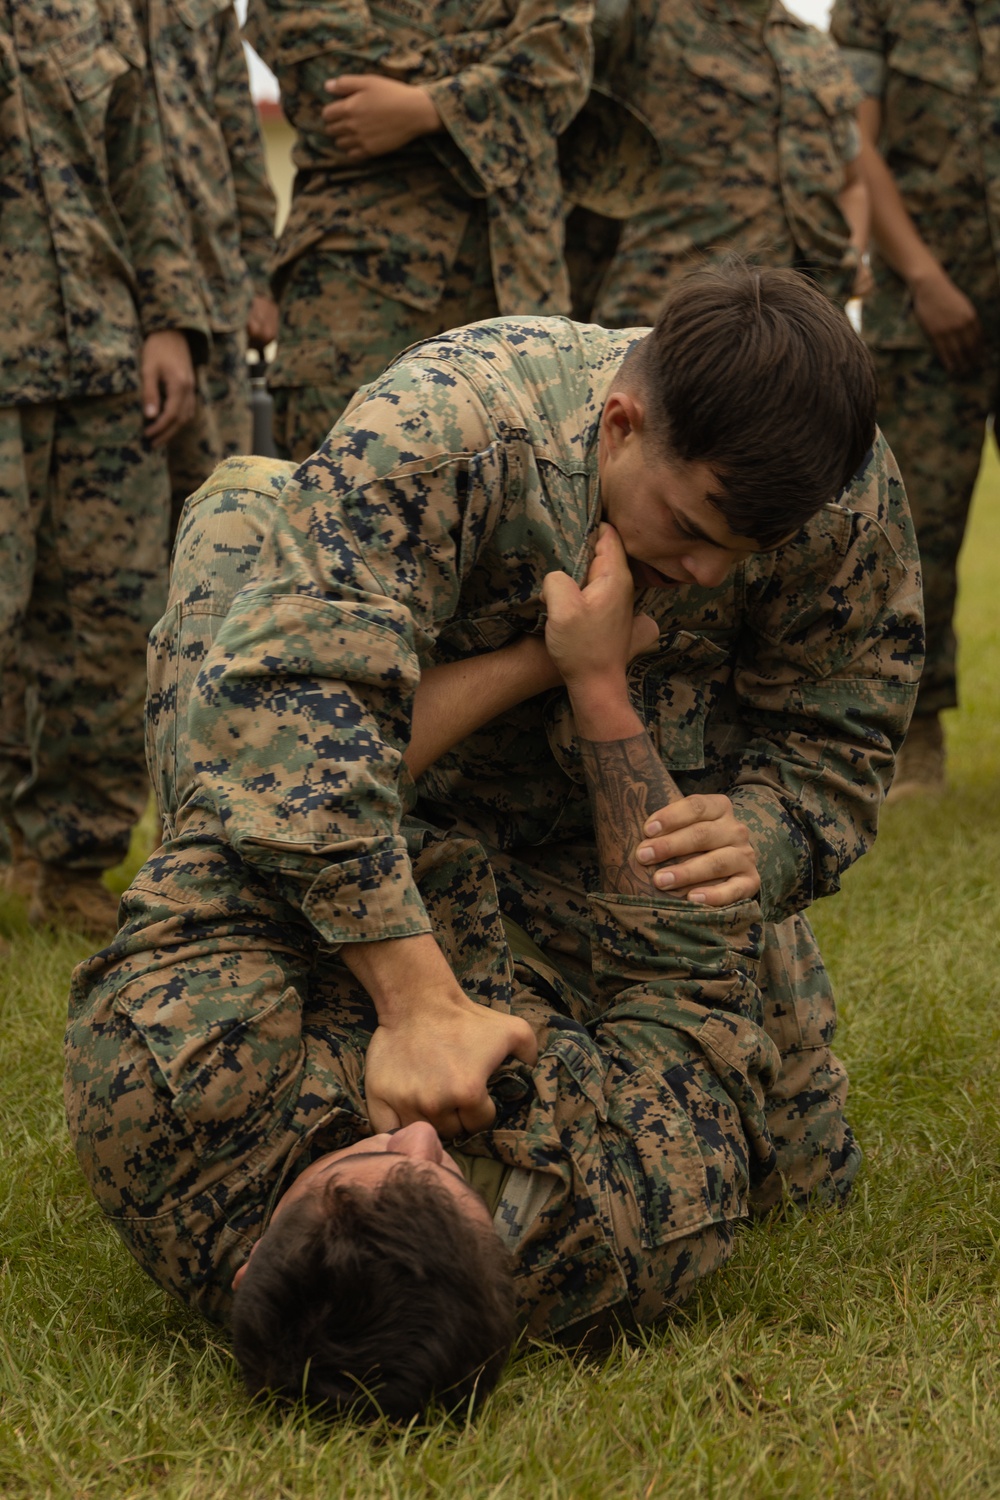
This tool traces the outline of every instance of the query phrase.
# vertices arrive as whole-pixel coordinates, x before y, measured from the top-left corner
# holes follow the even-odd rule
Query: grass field
[[[670,1327],[596,1368],[541,1349],[516,1361],[482,1418],[468,1428],[437,1426],[401,1432],[323,1431],[301,1417],[265,1415],[244,1400],[225,1341],[154,1289],[99,1220],[67,1144],[60,1105],[60,1043],[68,973],[85,946],[33,935],[0,907],[0,926],[13,941],[0,1004],[0,1496],[265,1500],[289,1497],[705,1497],[1000,1497],[1000,990],[994,941],[1000,921],[1000,470],[992,459],[980,489],[965,557],[962,611],[964,708],[948,724],[953,791],[937,805],[890,808],[876,849],[814,915],[843,1006],[840,1049],[852,1072],[852,1116],[868,1159],[847,1212],[781,1217],[743,1232],[734,1259]]]

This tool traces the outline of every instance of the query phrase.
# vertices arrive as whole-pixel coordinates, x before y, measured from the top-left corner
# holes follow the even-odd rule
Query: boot
[[[895,776],[886,800],[891,803],[918,796],[927,797],[942,794],[946,789],[945,765],[946,757],[942,725],[938,714],[923,714],[913,718],[896,762]]]
[[[27,903],[32,901],[37,886],[40,864],[36,857],[27,852],[23,836],[19,828],[13,825],[6,825],[3,830],[6,836],[8,851],[6,862],[0,868],[0,887],[5,895],[18,897]]]
[[[78,932],[103,944],[111,940],[118,928],[118,901],[104,886],[99,871],[65,869],[55,865],[41,864],[36,888],[28,912],[29,923],[36,926],[49,925]]]

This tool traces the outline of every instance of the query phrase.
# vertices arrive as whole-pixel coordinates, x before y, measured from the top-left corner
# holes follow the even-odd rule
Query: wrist
[[[922,257],[914,264],[906,267],[901,273],[911,294],[915,296],[933,286],[948,282],[947,274],[939,262],[928,254],[926,258]]]
[[[521,681],[527,697],[562,685],[563,681],[561,674],[549,654],[543,637],[526,634],[506,648],[516,661],[519,673],[523,674]]]
[[[435,938],[429,932],[408,937],[342,945],[341,956],[346,966],[365,988],[375,1007],[380,1024],[391,1024],[402,1017],[433,1009],[461,1007],[468,1002]]]
[[[630,738],[645,731],[645,727],[631,703],[624,674],[616,674],[612,678],[598,676],[586,677],[566,683],[577,732],[580,737],[597,742]]]
[[[417,134],[431,134],[439,132],[443,128],[441,116],[432,96],[425,87],[418,85],[412,85],[415,97],[414,123],[417,127]]]

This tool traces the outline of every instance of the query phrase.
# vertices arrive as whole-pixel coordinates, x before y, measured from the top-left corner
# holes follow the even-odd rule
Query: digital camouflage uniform
[[[610,136],[567,164],[567,195],[590,210],[625,218],[616,252],[594,297],[593,318],[610,327],[653,323],[668,288],[705,253],[737,250],[770,265],[793,266],[809,272],[827,294],[844,302],[850,295],[858,259],[836,198],[845,186],[844,166],[860,152],[855,113],[861,96],[828,37],[794,17],[779,1],[715,0],[634,0],[620,10],[618,28],[598,54],[598,78],[603,91],[646,123],[659,148],[659,170],[646,169],[639,184],[626,175],[626,192],[608,192],[608,175],[645,144],[634,132],[619,143]],[[579,215],[569,222],[567,250],[572,262]]]
[[[103,1209],[150,1273],[213,1317],[225,1317],[231,1278],[290,1177],[315,1156],[364,1136],[363,1050],[375,1013],[334,957],[339,943],[434,931],[468,994],[532,1018],[543,1044],[537,1068],[506,1067],[491,1085],[500,1113],[496,1128],[461,1145],[458,1159],[488,1158],[515,1169],[493,1185],[494,1221],[515,1253],[522,1313],[533,1332],[563,1334],[606,1313],[642,1322],[659,1314],[728,1253],[734,1219],[778,1196],[768,1128],[794,1191],[830,1198],[848,1189],[858,1158],[842,1114],[844,1077],[828,1046],[834,1011],[801,906],[836,885],[840,870],[866,849],[919,673],[919,597],[904,495],[881,440],[844,503],[827,506],[791,545],[747,560],[721,588],[647,591],[639,601],[661,621],[661,648],[629,668],[634,703],[684,790],[728,788],[761,854],[769,929],[754,928],[755,904],[718,912],[667,899],[648,904],[600,892],[591,819],[565,694],[542,694],[472,736],[412,786],[401,765],[419,667],[490,650],[541,624],[540,581],[555,566],[583,581],[599,516],[598,419],[614,374],[634,337],[551,320],[507,320],[457,332],[414,349],[361,395],[307,464],[230,460],[188,505],[178,540],[170,607],[150,640],[149,752],[167,841],[132,884],[118,940],[76,972],[68,1038],[66,1107],[78,1153]],[[753,977],[759,944],[767,942],[765,1024],[787,1053],[777,1083]],[[496,926],[498,911],[513,928],[513,957]],[[533,1173],[555,1181],[532,1193]]]
[[[204,330],[203,313],[175,218],[141,43],[125,0],[80,0],[56,6],[9,0],[0,10],[0,150],[4,164],[0,241],[3,293],[0,312],[0,818],[33,854],[56,865],[98,870],[118,862],[148,795],[141,730],[145,640],[165,601],[169,496],[165,459],[145,446],[139,387],[142,338],[162,329]]]
[[[183,835],[188,818],[209,816],[241,856],[332,943],[428,930],[397,825],[410,790],[399,752],[408,741],[411,696],[420,665],[480,653],[542,627],[539,593],[544,574],[557,566],[582,579],[599,516],[598,421],[613,375],[637,334],[611,334],[557,320],[502,320],[431,341],[410,353],[363,393],[316,456],[294,472],[289,464],[267,469],[268,485],[282,488],[275,526],[255,561],[258,539],[224,530],[252,584],[234,602],[210,655],[200,635],[204,618],[226,610],[203,581],[183,610],[196,634],[176,645],[172,615],[153,634],[148,726],[166,832]],[[802,909],[837,888],[840,872],[870,846],[894,753],[908,721],[921,659],[919,588],[908,512],[891,458],[881,442],[842,503],[825,507],[792,544],[745,561],[721,587],[646,591],[639,602],[660,623],[661,648],[629,668],[634,700],[682,791],[727,792],[751,833],[763,879],[765,1027],[780,1047],[784,1065],[766,1106],[781,1170],[797,1195],[846,1191],[859,1158],[843,1116],[846,1076],[830,1050],[836,1015],[830,985]],[[417,811],[435,826],[456,827],[485,846],[505,910],[582,991],[591,983],[589,892],[597,887],[594,841],[567,699],[555,692],[514,709],[440,760],[420,781]],[[256,489],[238,468],[215,476],[235,512]],[[190,696],[190,764],[174,767],[172,745]],[[756,1193],[760,1208],[781,1192],[776,1175]]]
[[[879,414],[905,478],[920,547],[927,631],[927,658],[916,712],[929,715],[957,704],[956,645],[953,623],[957,586],[957,561],[980,462],[986,418],[996,410],[1000,353],[1000,5],[961,0],[909,0],[905,3],[837,0],[830,27],[863,90],[882,104],[881,150],[921,238],[976,307],[985,333],[981,367],[963,376],[947,372],[915,317],[906,284],[880,257],[874,257],[875,290],[865,304],[864,335],[873,350],[879,375]]]
[[[212,340],[209,359],[199,372],[199,402],[196,417],[168,445],[174,532],[185,500],[226,456],[251,451],[250,389],[246,366],[246,323],[253,294],[269,295],[268,273],[274,247],[275,198],[268,183],[263,145],[250,88],[241,34],[232,0],[132,0],[146,40],[166,150],[193,261],[197,264]]]
[[[571,1337],[613,1321],[626,1327],[655,1320],[728,1256],[752,1179],[766,1173],[773,1158],[760,1103],[779,1057],[761,1030],[756,972],[761,930],[755,902],[717,912],[664,898],[648,903],[603,892],[589,899],[595,965],[588,993],[575,988],[515,929],[511,952],[489,863],[477,842],[405,817],[400,828],[427,916],[467,994],[530,1020],[540,1041],[538,1065],[508,1064],[490,1082],[498,1113],[494,1128],[465,1141],[452,1154],[493,1210],[495,1227],[513,1253],[521,1320],[538,1337]],[[126,895],[120,936],[75,974],[67,1048],[67,1113],[81,1162],[100,1204],[138,1260],[164,1287],[218,1321],[228,1316],[232,1277],[265,1226],[277,1197],[312,1159],[369,1135],[363,1095],[364,1055],[376,1018],[368,998],[303,915],[227,846],[213,817],[180,813],[186,831],[151,858]],[[253,566],[291,467],[265,459],[228,462],[187,506],[175,554],[168,609],[151,648],[150,756],[168,831],[174,831],[193,768],[183,709],[226,610]]]
[[[302,459],[318,446],[353,394],[408,344],[462,324],[501,313],[568,313],[568,281],[562,253],[562,205],[555,138],[586,98],[590,73],[589,2],[574,0],[482,0],[474,7],[457,0],[405,0],[369,8],[365,0],[295,0],[250,0],[246,37],[279,77],[284,112],[299,133],[293,155],[297,171],[290,214],[279,244],[274,283],[280,306],[279,350],[269,378],[275,401],[275,436],[280,450]],[[444,127],[396,152],[350,164],[324,131],[325,81],[344,73],[377,73],[427,88]]]

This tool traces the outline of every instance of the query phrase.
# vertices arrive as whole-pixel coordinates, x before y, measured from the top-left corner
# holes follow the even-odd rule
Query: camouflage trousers
[[[141,407],[137,392],[116,396],[0,409],[0,822],[19,828],[28,851],[45,861],[79,869],[106,869],[127,853],[130,831],[149,798],[142,735],[146,636],[162,609],[166,588],[169,492],[165,457],[144,447]]]
[[[275,506],[275,497],[289,473],[288,463],[257,458],[244,466],[236,462],[188,503],[177,540],[168,612],[151,633],[148,664],[147,753],[166,837],[173,833],[179,790],[190,785],[194,773],[177,709],[190,698],[195,680],[235,593],[248,579]],[[765,1098],[766,1121],[777,1155],[777,1171],[754,1189],[750,1201],[755,1212],[764,1212],[780,1201],[784,1190],[796,1201],[834,1202],[846,1197],[857,1173],[862,1155],[844,1113],[848,1082],[845,1069],[831,1049],[837,1021],[835,997],[808,919],[798,915],[765,927],[760,983],[764,1003],[763,1029],[781,1051],[781,1072]],[[589,961],[588,938],[581,935],[590,918],[580,873],[594,852],[551,846],[535,849],[531,867],[493,850],[490,854],[502,893],[517,890],[508,912],[559,962],[578,953]]]
[[[171,492],[171,541],[175,535],[185,499],[204,483],[224,457],[251,452],[252,420],[250,405],[250,387],[246,361],[247,341],[244,333],[213,333],[207,363],[198,368],[198,397],[195,418],[168,443],[167,452]]]
[[[299,257],[286,273],[279,289],[279,328],[277,354],[268,378],[274,404],[274,435],[277,453],[301,462],[318,448],[359,387],[375,379],[398,354],[411,345],[452,328],[498,315],[485,211],[472,214],[441,300],[431,307],[414,307],[383,292],[357,277],[354,257],[344,252],[312,250]]]
[[[762,996],[762,1028],[781,1053],[781,1070],[764,1096],[764,1116],[776,1157],[776,1170],[752,1188],[749,1203],[754,1214],[765,1214],[787,1195],[795,1202],[837,1203],[847,1197],[861,1164],[861,1152],[844,1112],[849,1085],[846,1070],[831,1048],[837,1025],[836,999],[812,929],[802,913],[776,923],[765,923],[758,985]],[[554,844],[533,848],[529,858],[490,851],[503,907],[579,987],[587,987],[592,964],[589,905],[582,873],[595,862],[592,846]]]
[[[915,526],[921,559],[927,652],[914,714],[931,714],[958,705],[955,620],[957,592],[957,564],[980,464],[987,418],[996,411],[1000,370],[995,344],[988,344],[991,351],[980,369],[963,376],[947,372],[932,349],[873,349],[879,381],[879,422],[900,468]]]
[[[306,1161],[369,1135],[363,1095],[364,1056],[377,1020],[373,1006],[337,957],[319,944],[315,932],[225,845],[217,825],[189,805],[182,810],[183,831],[150,858],[122,900],[123,927],[113,943],[80,966],[74,975],[66,1037],[65,1106],[71,1139],[98,1203],[135,1259],[158,1284],[214,1321],[227,1321],[233,1276],[264,1229],[279,1195]],[[644,1210],[645,1182],[610,1205],[618,1256],[628,1260],[637,1321],[653,1321],[679,1303],[732,1253],[736,1223],[744,1215],[749,1150],[739,1107],[697,1040],[698,1007],[690,1004],[682,1025],[657,1027],[656,1069],[635,1068],[634,1110],[641,1122],[663,1104],[647,1075],[671,1077],[671,1130],[656,1132],[653,1170],[675,1190],[677,1214],[652,1232]],[[412,853],[415,874],[437,939],[467,994],[481,1003],[520,1014],[534,1026],[540,1041],[574,1015],[506,944],[488,864],[467,840],[446,840]],[[586,1205],[609,1197],[600,1174],[587,1169],[598,1120],[626,1113],[601,1101],[599,1081],[581,1098],[574,1072],[554,1059],[526,1085],[521,1064],[510,1064],[491,1079],[504,1160],[519,1156],[532,1130],[533,1091],[547,1110],[546,1136],[553,1155],[580,1142],[575,1194]],[[574,1299],[592,1297],[596,1267],[592,1238],[584,1244],[584,1273],[546,1296],[544,1275],[517,1289],[522,1318],[534,1335],[552,1338],[575,1322]]]

